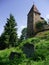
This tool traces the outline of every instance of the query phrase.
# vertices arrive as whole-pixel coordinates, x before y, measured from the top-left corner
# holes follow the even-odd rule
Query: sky
[[[19,37],[21,34],[22,29],[25,27],[27,27],[27,15],[33,4],[34,1],[34,3],[40,12],[42,17],[46,18],[45,19],[49,18],[49,0],[0,0],[0,36],[4,31],[4,27],[6,23],[7,19],[8,18],[9,18],[10,13],[14,16],[18,26],[18,33],[17,31],[18,35]]]

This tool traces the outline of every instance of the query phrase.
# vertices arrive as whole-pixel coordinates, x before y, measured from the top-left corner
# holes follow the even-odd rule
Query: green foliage
[[[36,23],[36,27],[38,31],[43,30],[45,28],[42,26],[47,25],[47,23],[44,19],[44,21],[39,21]]]
[[[47,21],[44,21],[44,24],[47,25]]]
[[[17,24],[15,20],[13,15],[11,14],[10,13],[10,18],[7,18],[7,22],[5,26],[4,27],[4,32],[1,36],[2,40],[1,38],[2,42],[3,43],[7,46],[6,47],[16,46],[17,44],[17,38],[18,40],[17,35]]]
[[[7,44],[5,44],[5,38],[7,43],[7,39],[4,33],[3,33],[0,38],[0,50],[5,49]]]
[[[43,23],[39,21],[39,22],[36,23],[36,28],[38,29],[42,29],[43,27]]]
[[[20,45],[15,48],[6,49],[1,51],[0,52],[0,64],[3,65],[49,65],[49,39],[48,41],[49,37],[49,31],[43,33],[45,34],[40,37],[40,35],[37,36],[32,38],[27,39],[20,43]],[[34,44],[35,48],[35,50],[34,54],[31,58],[27,58],[25,54],[23,53],[22,49],[23,45],[27,43],[28,41],[30,44]],[[16,56],[13,60],[9,60],[9,56],[12,51],[18,52],[21,53],[21,57],[20,58],[16,58]],[[46,35],[46,39],[45,37]],[[40,34],[41,34],[41,33],[40,32]]]
[[[22,42],[22,40],[25,40],[27,36],[27,28],[24,28],[21,33],[21,35],[19,41],[20,42]]]

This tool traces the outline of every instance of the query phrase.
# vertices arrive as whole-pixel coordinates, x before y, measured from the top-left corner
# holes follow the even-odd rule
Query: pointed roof
[[[38,13],[40,15],[41,14],[35,5],[33,3],[33,5],[28,14],[32,11]]]

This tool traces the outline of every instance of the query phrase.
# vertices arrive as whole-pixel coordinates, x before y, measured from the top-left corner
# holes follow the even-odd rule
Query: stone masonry
[[[29,12],[27,16],[27,37],[30,38],[28,37],[33,37],[33,35],[37,32],[36,27],[36,22],[42,21],[40,22],[44,21],[44,18],[39,16],[42,14],[38,11],[37,7],[33,4],[33,5]]]

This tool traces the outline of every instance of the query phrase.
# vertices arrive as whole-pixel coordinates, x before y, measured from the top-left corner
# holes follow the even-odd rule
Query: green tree
[[[38,29],[42,29],[43,27],[43,25],[47,25],[47,21],[43,20],[45,21],[38,21],[36,24],[36,28]]]
[[[36,28],[39,30],[43,28],[43,23],[39,21],[39,22],[36,23]]]
[[[3,33],[0,38],[0,50],[2,50],[6,48],[6,44],[4,42],[5,38]]]
[[[27,32],[27,28],[24,28],[21,33],[20,40],[22,40],[26,39]]]
[[[3,42],[4,43],[9,47],[10,46],[16,46],[17,44],[17,24],[13,15],[11,14],[10,13],[10,18],[7,18],[7,22],[5,26],[4,27],[4,33],[2,34]]]
[[[43,22],[45,22],[43,24],[47,25],[47,21],[44,20]]]

